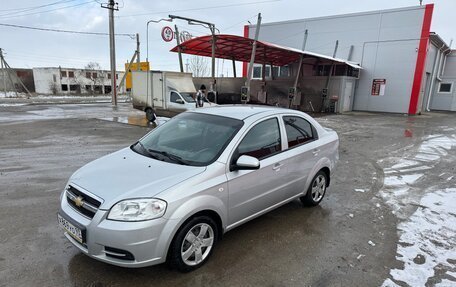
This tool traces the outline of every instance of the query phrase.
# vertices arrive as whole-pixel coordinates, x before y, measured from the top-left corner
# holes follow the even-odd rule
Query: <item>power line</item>
[[[1,9],[0,12],[15,11],[17,12],[12,12],[5,14],[4,14],[1,16],[9,14],[20,13],[29,11],[46,7],[55,5],[64,4],[64,3],[78,1],[76,0],[61,0],[59,1],[47,4],[35,6],[26,7],[22,8],[5,9]]]
[[[235,24],[228,26],[229,27],[220,28],[220,30],[229,30],[243,23],[244,23],[253,18],[256,18],[258,14],[256,14],[252,16]]]
[[[142,16],[159,14],[172,13],[184,12],[193,11],[204,10],[222,8],[241,6],[245,6],[250,5],[265,3],[278,2],[283,0],[265,0],[263,1],[257,1],[245,3],[239,3],[223,5],[205,7],[193,8],[178,10],[167,11],[155,12],[144,13],[134,14],[125,15],[117,16],[119,18],[134,16]]]
[[[1,20],[2,19],[14,18],[19,17],[33,15],[51,12],[64,9],[71,8],[84,5],[87,4],[94,3],[97,1],[91,0],[89,1],[80,3],[73,5],[61,7],[53,9],[36,12],[30,13],[21,14],[9,16],[0,16]]]
[[[10,24],[2,23],[0,23],[0,26],[12,27],[17,28],[35,30],[53,32],[66,33],[79,34],[92,35],[105,36],[109,36],[109,33],[97,32],[86,32],[82,31],[64,30],[47,28],[43,28],[27,26]],[[134,39],[136,35],[132,34],[121,33],[115,35],[120,36],[126,36],[132,38],[130,39]]]

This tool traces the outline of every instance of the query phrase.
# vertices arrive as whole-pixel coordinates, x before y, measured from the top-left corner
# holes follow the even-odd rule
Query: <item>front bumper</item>
[[[148,266],[162,263],[166,261],[166,256],[168,247],[173,235],[173,221],[168,219],[161,218],[139,222],[126,222],[107,220],[108,211],[104,210],[98,210],[92,219],[84,216],[70,206],[64,196],[61,201],[59,214],[74,225],[86,230],[86,239],[84,243],[79,242],[65,232],[66,238],[85,254],[100,261],[119,266],[132,268]],[[133,256],[133,259],[124,258],[114,255],[120,253],[116,250],[125,251]]]

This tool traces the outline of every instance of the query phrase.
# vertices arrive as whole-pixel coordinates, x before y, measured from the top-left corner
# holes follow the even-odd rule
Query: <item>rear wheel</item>
[[[171,267],[177,269],[182,272],[189,272],[202,266],[207,260],[211,254],[214,246],[217,241],[218,229],[217,225],[213,219],[207,216],[198,216],[191,219],[180,228],[171,244],[168,256],[168,262]]]
[[[149,122],[151,122],[155,121],[156,117],[154,110],[151,108],[146,108],[145,113],[146,113],[146,117]]]
[[[323,198],[325,194],[328,180],[327,176],[325,172],[320,170],[315,176],[312,181],[305,196],[304,196],[300,198],[302,203],[307,206],[315,206],[319,204]]]

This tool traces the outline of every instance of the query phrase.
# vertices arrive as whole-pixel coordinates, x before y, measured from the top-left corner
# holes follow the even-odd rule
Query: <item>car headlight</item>
[[[132,199],[121,201],[117,203],[113,206],[109,212],[107,219],[113,220],[124,221],[140,221],[149,220],[153,219],[158,218],[164,215],[167,205],[165,201],[159,199],[151,198],[142,198],[138,199]]]

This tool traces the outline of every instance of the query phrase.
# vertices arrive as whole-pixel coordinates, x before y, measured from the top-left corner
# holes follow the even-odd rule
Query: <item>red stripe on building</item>
[[[424,71],[427,53],[428,44],[429,40],[430,28],[431,23],[434,4],[427,4],[425,8],[424,16],[421,34],[415,71],[409,107],[408,115],[414,115],[416,114],[421,87]]]
[[[247,77],[247,72],[248,66],[247,62],[243,62],[242,71],[242,75],[243,77]],[[250,26],[246,25],[244,27],[244,34],[243,36],[248,38],[249,36],[249,27]]]

